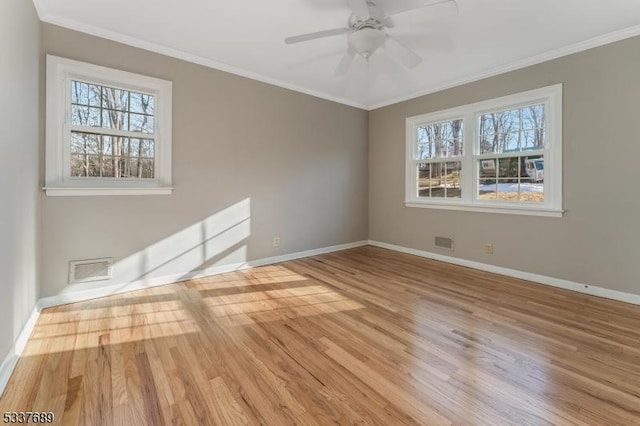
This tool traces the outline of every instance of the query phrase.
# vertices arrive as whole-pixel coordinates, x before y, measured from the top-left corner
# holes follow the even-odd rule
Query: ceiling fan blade
[[[400,32],[394,31],[391,35],[398,41],[406,45],[412,45],[421,46],[421,48],[429,51],[430,52],[437,52],[444,53],[451,52],[454,48],[454,43],[452,37],[446,34],[438,33],[434,33],[418,34],[414,32]]]
[[[293,44],[312,40],[327,37],[344,34],[350,31],[348,28],[338,28],[334,29],[326,30],[310,33],[304,34],[296,36],[289,37],[284,40],[286,45]]]
[[[334,73],[335,76],[341,76],[345,74],[348,70],[353,62],[356,56],[356,51],[350,47],[345,53],[339,63]]]
[[[422,58],[415,52],[393,37],[389,35],[386,36],[385,50],[396,60],[401,63],[408,68],[414,68],[422,62]]]
[[[458,12],[458,6],[456,0],[407,0],[400,2],[396,0],[377,0],[377,5],[389,16],[401,14],[404,12],[413,11],[417,9],[425,9],[424,13],[428,12],[430,19],[439,19],[456,15]]]
[[[371,17],[368,4],[367,5],[367,0],[347,0],[348,7],[350,8],[355,15],[364,20],[366,20]]]

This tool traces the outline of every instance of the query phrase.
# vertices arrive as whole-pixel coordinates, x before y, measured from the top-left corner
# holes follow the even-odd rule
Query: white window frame
[[[46,118],[45,191],[48,196],[142,195],[159,194],[171,194],[173,188],[171,184],[172,108],[172,82],[142,75],[72,60],[47,54],[46,75]],[[70,141],[71,131],[75,128],[71,124],[71,92],[70,87],[72,79],[90,83],[153,95],[155,128],[154,139],[154,179],[72,178],[70,174]],[[108,131],[115,134],[120,131]]]
[[[405,206],[411,207],[498,213],[561,217],[564,211],[562,205],[562,84],[555,85],[440,111],[407,118],[406,125]],[[487,158],[513,157],[517,153],[491,154],[480,154],[479,137],[481,115],[489,112],[526,107],[535,104],[544,104],[546,109],[547,129],[546,146],[542,153],[545,163],[544,192],[544,201],[540,203],[526,202],[513,202],[498,200],[483,200],[478,198],[479,169],[477,160]],[[428,160],[417,160],[418,127],[428,124],[458,119],[463,119],[463,151],[460,183],[462,191],[462,198],[435,199],[418,196],[417,185],[417,165]]]

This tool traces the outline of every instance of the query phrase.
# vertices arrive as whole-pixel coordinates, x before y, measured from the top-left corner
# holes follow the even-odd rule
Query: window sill
[[[103,196],[126,195],[169,195],[173,192],[173,187],[113,187],[98,188],[94,187],[90,188],[72,187],[44,187],[47,196]]]
[[[405,207],[425,208],[436,209],[465,211],[489,213],[507,214],[536,216],[549,217],[562,217],[564,212],[562,209],[528,207],[510,206],[492,206],[464,203],[429,203],[413,201],[405,201]]]

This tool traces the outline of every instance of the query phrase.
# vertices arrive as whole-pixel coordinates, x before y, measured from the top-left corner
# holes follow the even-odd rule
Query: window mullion
[[[122,130],[106,128],[86,126],[67,124],[65,127],[65,131],[74,132],[88,133],[101,135],[122,137],[126,137],[138,139],[150,139],[155,140],[157,137],[157,135],[152,133],[146,133],[134,132]]]
[[[474,155],[477,149],[476,146],[476,137],[477,131],[476,116],[473,111],[468,111],[464,117],[464,129],[465,133],[464,137],[465,145],[463,164],[462,166],[463,172],[463,194],[462,199],[466,202],[472,203],[475,197],[474,193],[476,170],[474,163]]]
[[[524,157],[531,156],[546,155],[547,150],[528,150],[526,151],[518,151],[503,153],[492,153],[482,154],[475,156],[476,160],[487,159],[501,158]]]

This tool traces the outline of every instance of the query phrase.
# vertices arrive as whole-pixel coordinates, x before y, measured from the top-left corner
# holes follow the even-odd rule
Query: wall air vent
[[[453,238],[442,237],[436,236],[435,239],[435,247],[452,251],[454,250],[454,242]]]
[[[80,260],[70,262],[69,273],[69,284],[104,280],[109,280],[112,276],[112,270],[113,258],[104,258],[102,259]]]

